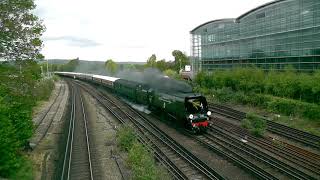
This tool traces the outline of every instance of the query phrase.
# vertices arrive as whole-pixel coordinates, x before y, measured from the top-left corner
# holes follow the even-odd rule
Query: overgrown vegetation
[[[37,83],[35,88],[34,91],[33,90],[35,96],[38,101],[43,100],[48,100],[54,87],[54,81],[56,81],[52,78],[48,79],[42,79]]]
[[[249,130],[249,132],[256,136],[261,137],[263,136],[267,127],[266,120],[265,120],[254,114],[250,113],[249,112],[246,116],[246,118],[241,122],[241,126]]]
[[[152,155],[147,149],[146,147],[139,143],[136,136],[134,131],[131,127],[125,126],[121,128],[120,128],[118,132],[117,133],[117,142],[120,149],[128,153],[128,157],[127,162],[128,164],[131,168],[133,172],[133,179],[142,180],[140,179],[151,180],[170,179],[170,177],[167,173],[161,166],[157,165]]]
[[[291,117],[296,117],[291,119],[301,118],[304,122],[299,124],[309,124],[311,128],[306,129],[303,127],[296,126],[295,121],[286,121],[285,124],[297,128],[309,131],[313,133],[315,129],[320,127],[320,71],[308,74],[296,72],[289,68],[284,72],[276,72],[274,71],[266,72],[256,68],[241,68],[237,69],[211,72],[211,74],[202,72],[197,75],[195,81],[195,90],[204,93],[210,101],[216,101],[224,103],[231,103],[249,105],[253,107],[258,107],[269,112],[280,114]],[[281,122],[278,118],[277,122]]]
[[[41,79],[40,68],[36,62],[32,61],[24,61],[18,65],[14,63],[8,63],[0,64],[0,132],[0,177],[7,177],[22,176],[21,171],[28,163],[22,154],[23,149],[27,146],[28,140],[33,134],[32,109],[37,103],[37,101],[48,99],[54,86],[52,79]],[[20,64],[22,68],[20,72]],[[30,176],[27,173],[26,176]]]
[[[41,21],[33,14],[35,5],[33,0],[6,0],[0,2],[0,38],[1,42],[0,51],[0,138],[0,177],[15,179],[32,179],[31,163],[23,155],[22,151],[26,147],[28,140],[33,135],[33,126],[31,118],[32,110],[38,100],[48,95],[43,93],[39,98],[34,90],[46,86],[42,84],[39,85],[40,73],[40,68],[34,60],[44,58],[40,51],[42,47],[42,42],[40,38],[45,29]],[[50,90],[45,89],[46,93]]]
[[[197,75],[195,80],[200,87],[213,89],[229,88],[233,91],[238,92],[250,93],[259,94],[266,94],[278,97],[297,100],[310,103],[320,104],[320,71],[313,73],[308,74],[304,73],[299,73],[290,68],[283,72],[276,71],[272,71],[266,72],[260,69],[256,68],[239,68],[235,69],[222,71],[215,71],[209,74],[205,72],[201,72]]]

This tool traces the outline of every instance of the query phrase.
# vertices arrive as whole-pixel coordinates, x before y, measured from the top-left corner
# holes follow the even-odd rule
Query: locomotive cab
[[[212,112],[208,111],[208,107],[207,103],[206,98],[200,95],[199,96],[187,97],[185,99],[186,116],[187,122],[187,126],[191,128],[192,132],[196,133],[200,133],[201,132],[206,131],[207,128],[209,123],[208,123],[211,113]]]

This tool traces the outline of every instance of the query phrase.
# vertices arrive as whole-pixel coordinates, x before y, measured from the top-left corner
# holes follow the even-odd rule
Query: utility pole
[[[47,60],[47,77],[49,77],[49,73],[48,68],[49,70],[48,65],[48,58]]]

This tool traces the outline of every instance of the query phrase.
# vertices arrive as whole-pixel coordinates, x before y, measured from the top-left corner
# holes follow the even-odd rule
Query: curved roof
[[[119,78],[114,77],[99,75],[93,75],[94,79],[95,78],[101,79],[113,82],[116,80],[121,79]]]
[[[269,2],[265,4],[259,6],[243,14],[237,18],[236,17],[236,22],[237,22],[241,21],[239,20],[246,16],[258,10],[274,4],[279,3],[285,1],[289,1],[287,0],[274,0],[276,1]]]
[[[199,28],[208,24],[216,22],[233,22],[236,20],[233,18],[229,18],[225,19],[219,19],[210,21],[202,24],[198,26],[189,32],[192,33],[193,32]]]

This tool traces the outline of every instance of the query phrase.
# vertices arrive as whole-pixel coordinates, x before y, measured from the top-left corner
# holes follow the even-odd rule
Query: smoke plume
[[[129,70],[125,70],[120,72],[115,76],[117,77],[128,80],[143,83],[148,85],[152,88],[156,90],[168,92],[184,92],[184,93],[188,92],[192,92],[192,89],[190,85],[182,81],[180,81],[167,77],[161,72],[157,69],[148,68],[141,72]]]

